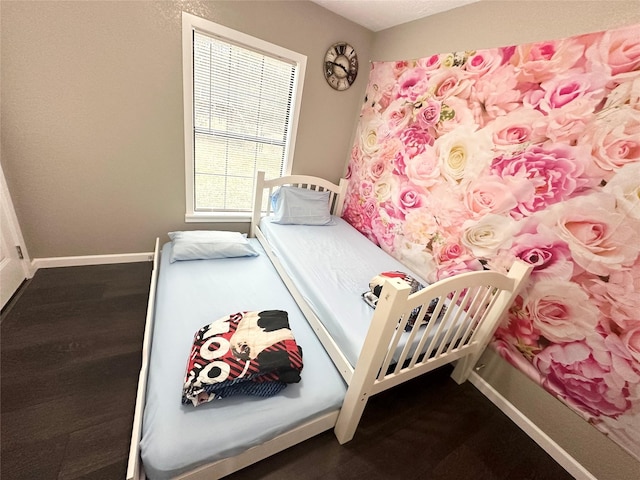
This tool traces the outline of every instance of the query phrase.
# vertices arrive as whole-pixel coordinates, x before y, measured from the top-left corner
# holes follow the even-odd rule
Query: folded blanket
[[[196,406],[213,400],[239,394],[267,397],[276,394],[285,388],[288,383],[296,383],[300,381],[300,373],[303,367],[302,350],[296,343],[289,326],[287,311],[277,310],[240,312],[224,317],[202,328],[196,332],[188,362],[183,389],[182,403]]]
[[[407,283],[410,287],[410,295],[425,288],[420,282],[405,272],[394,271],[383,272],[373,277],[369,283],[369,290],[362,294],[363,300],[375,310],[383,286],[386,278],[398,278]],[[420,306],[412,311],[405,327],[405,331],[410,331],[420,313]],[[431,316],[437,305],[437,298],[430,302],[423,322],[426,323],[430,320]],[[443,316],[446,310],[444,306],[439,316]]]

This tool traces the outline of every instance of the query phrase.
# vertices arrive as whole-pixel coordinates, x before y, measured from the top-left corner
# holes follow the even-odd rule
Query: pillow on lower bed
[[[168,234],[172,242],[172,251],[170,257],[170,262],[201,259],[212,259],[236,257],[251,256],[257,256],[258,252],[254,249],[247,239],[245,235],[238,232],[220,231],[175,231]]]
[[[272,219],[272,223],[283,224],[318,225],[327,225],[333,223],[330,213],[329,203],[330,191],[323,191],[323,192],[290,186],[282,186],[272,196],[272,207],[274,211],[274,215]]]

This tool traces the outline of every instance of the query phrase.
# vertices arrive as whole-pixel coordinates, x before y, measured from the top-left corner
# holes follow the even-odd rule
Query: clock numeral
[[[326,61],[325,64],[325,76],[329,76],[332,75],[333,71],[333,63],[329,61]]]
[[[344,54],[346,50],[346,45],[344,44],[338,44],[337,46],[336,44],[335,50],[338,56],[339,55],[344,55]]]

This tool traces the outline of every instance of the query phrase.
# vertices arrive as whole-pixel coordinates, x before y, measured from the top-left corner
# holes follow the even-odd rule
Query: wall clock
[[[338,42],[333,45],[327,50],[324,61],[324,72],[325,78],[331,87],[340,91],[348,89],[355,81],[358,71],[358,62],[357,55],[354,48],[346,42]]]

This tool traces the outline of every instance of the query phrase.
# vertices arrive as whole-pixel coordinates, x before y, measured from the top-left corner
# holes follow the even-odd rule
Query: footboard
[[[341,444],[351,440],[369,397],[417,376],[454,361],[459,361],[451,377],[459,383],[466,380],[477,360],[491,338],[518,293],[529,277],[532,267],[521,261],[516,261],[507,275],[489,271],[464,273],[433,284],[409,296],[410,287],[398,279],[388,279],[383,289],[357,364],[335,429],[336,435]],[[415,323],[405,330],[409,317],[417,308],[419,311]],[[424,324],[428,314],[433,319]]]

